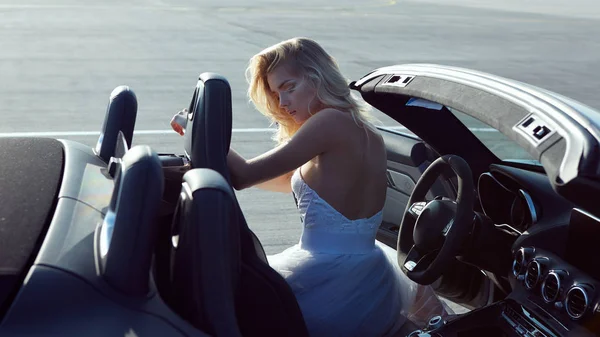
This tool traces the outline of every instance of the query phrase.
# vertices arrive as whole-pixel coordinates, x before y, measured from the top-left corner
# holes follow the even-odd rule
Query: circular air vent
[[[573,319],[580,319],[585,313],[589,305],[589,301],[587,293],[581,286],[575,286],[570,289],[567,294],[565,300],[565,308],[569,316]]]
[[[541,266],[539,262],[535,260],[533,260],[528,264],[527,269],[525,275],[525,284],[528,289],[533,289],[538,283],[541,277]]]
[[[518,277],[523,271],[524,266],[525,268],[525,257],[523,249],[520,249],[516,252],[515,257],[513,263],[512,269],[514,277]]]
[[[561,284],[559,275],[556,272],[552,271],[545,278],[541,289],[542,295],[545,301],[549,303],[556,301],[559,295]]]

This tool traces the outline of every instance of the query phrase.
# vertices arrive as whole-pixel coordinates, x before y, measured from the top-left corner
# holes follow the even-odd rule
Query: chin
[[[293,119],[294,120],[296,124],[300,124],[300,125],[304,123],[309,118],[301,118],[297,116],[294,116]]]

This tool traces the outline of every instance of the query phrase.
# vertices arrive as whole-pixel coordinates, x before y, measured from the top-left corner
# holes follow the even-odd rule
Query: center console
[[[449,336],[458,337],[473,337],[477,336],[498,337],[548,337],[577,336],[585,337],[597,336],[598,330],[594,332],[590,330],[584,325],[574,324],[564,325],[542,308],[532,302],[520,303],[512,297],[477,310],[472,311],[448,322],[444,322],[437,328],[425,328],[421,330],[417,330],[406,336],[415,337],[445,337]]]
[[[435,329],[425,329],[416,331],[408,335],[411,337],[426,337],[430,336],[441,337],[451,336],[460,337],[473,337],[477,336],[500,337],[525,336],[529,337],[558,336],[564,336],[554,332],[541,323],[541,318],[531,310],[511,299],[508,299],[465,314],[454,320],[448,322],[444,322],[441,326]]]
[[[430,326],[412,333],[410,337],[443,336],[453,336],[460,337],[483,336],[495,337],[516,336],[531,337],[600,336],[600,260],[597,256],[594,240],[600,237],[600,220],[582,211],[574,209],[571,215],[568,235],[564,249],[557,249],[561,255],[536,247],[521,247],[515,252],[510,279],[513,291],[506,299],[483,308],[472,311],[453,320],[445,322],[436,327]]]

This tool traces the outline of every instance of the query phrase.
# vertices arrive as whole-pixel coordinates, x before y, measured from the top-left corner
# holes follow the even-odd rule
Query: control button
[[[443,326],[444,324],[444,322],[441,316],[438,315],[431,318],[428,323],[427,330],[434,330],[439,328]]]
[[[412,332],[406,337],[417,337],[422,333],[424,332],[421,330],[416,330]]]
[[[543,126],[539,126],[534,129],[534,135],[537,139],[541,139],[549,133],[550,131],[547,127]]]
[[[410,210],[412,213],[418,216],[420,215],[427,204],[426,202],[418,202],[413,204]]]
[[[412,271],[416,265],[417,263],[413,261],[407,261],[404,265],[404,266],[407,270]]]

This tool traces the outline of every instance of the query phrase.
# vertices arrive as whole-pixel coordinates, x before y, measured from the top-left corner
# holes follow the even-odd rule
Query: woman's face
[[[316,90],[308,80],[292,71],[291,67],[284,65],[280,65],[270,72],[267,76],[267,80],[271,93],[278,103],[281,108],[286,112],[292,116],[296,123],[302,124],[315,113],[322,109],[322,105],[316,97]]]

